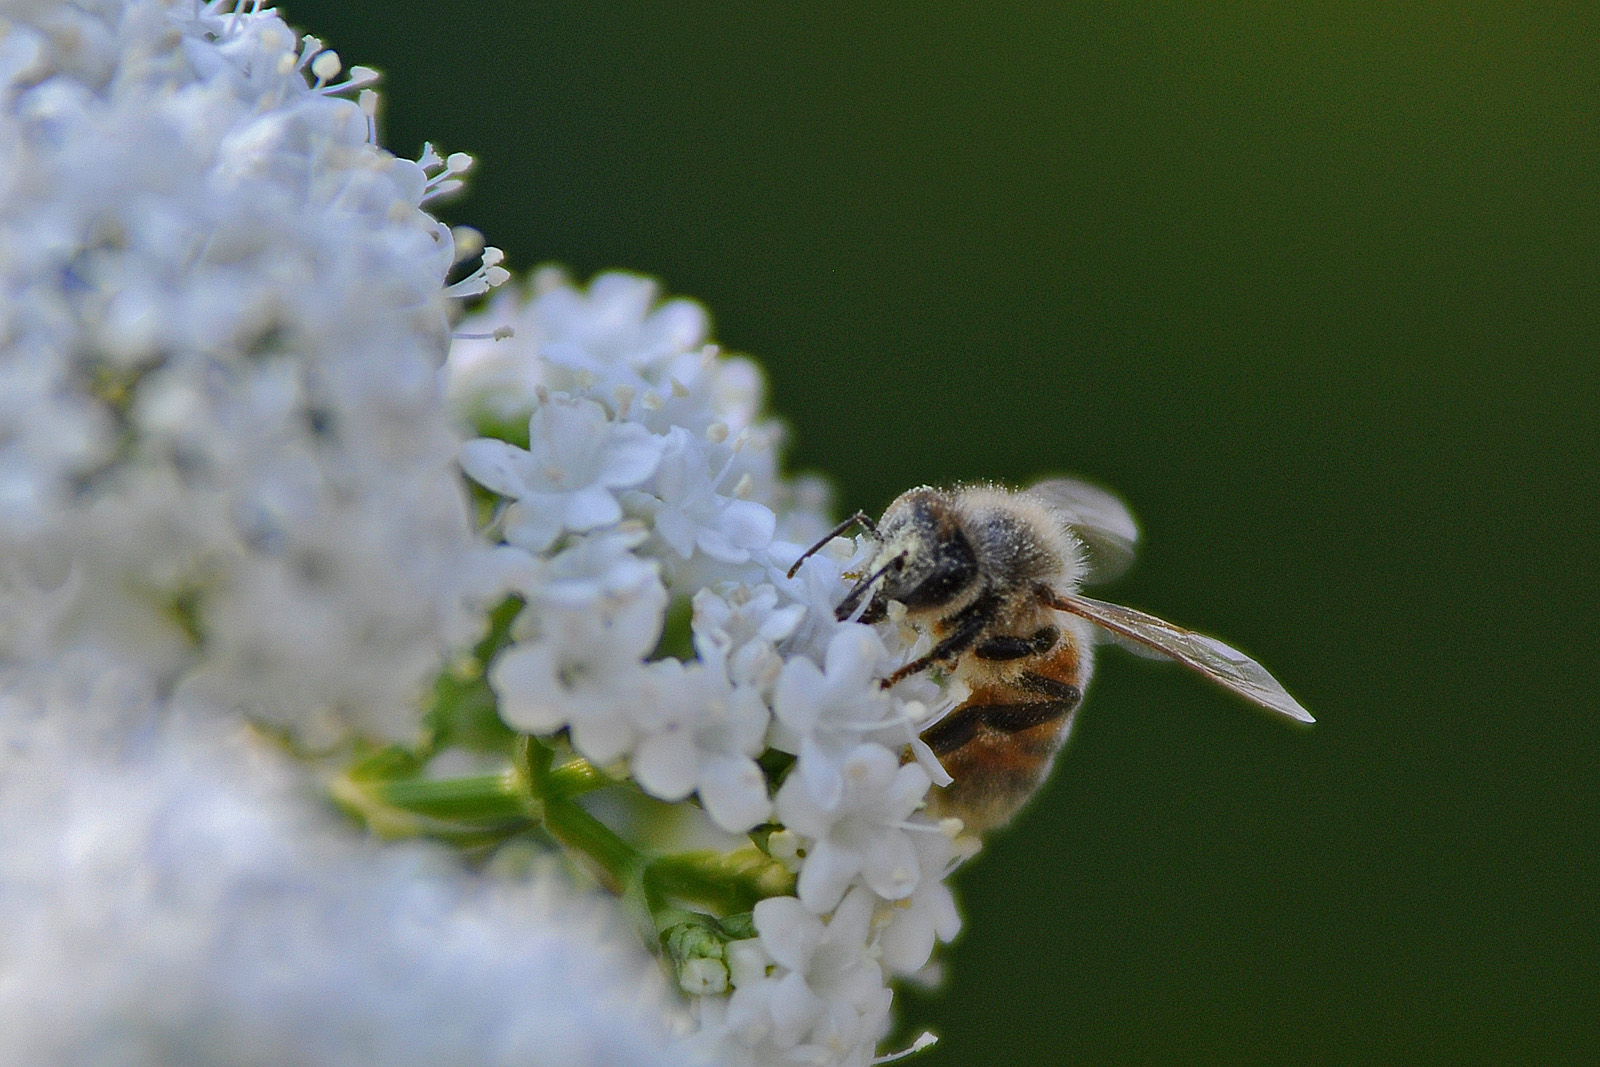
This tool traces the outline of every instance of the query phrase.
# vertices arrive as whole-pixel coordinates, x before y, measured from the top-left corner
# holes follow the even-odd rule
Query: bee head
[[[871,623],[885,617],[888,601],[898,601],[911,611],[938,609],[964,596],[979,578],[978,562],[972,544],[963,531],[949,493],[920,488],[904,494],[888,508],[878,529],[884,545],[870,568],[835,611],[841,621],[853,614],[863,598],[871,594],[861,621]]]

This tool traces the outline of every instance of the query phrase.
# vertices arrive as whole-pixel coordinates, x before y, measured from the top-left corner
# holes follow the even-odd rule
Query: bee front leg
[[[937,663],[954,660],[973,646],[993,621],[1001,605],[1001,599],[991,592],[985,592],[959,611],[942,621],[940,625],[949,628],[949,632],[925,655],[902,666],[880,683],[883,688],[890,688],[900,681]]]

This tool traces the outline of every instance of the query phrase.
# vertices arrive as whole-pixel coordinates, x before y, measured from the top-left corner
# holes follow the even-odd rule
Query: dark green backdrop
[[[1043,800],[961,878],[967,924],[942,993],[905,998],[906,1022],[944,1035],[928,1064],[1562,1064],[1600,1056],[1595,578],[1600,380],[1600,19],[1593,4],[1463,3],[775,3],[429,4],[379,0],[289,0],[289,16],[355,61],[386,70],[385,143],[413,155],[424,138],[480,157],[472,193],[446,214],[481,227],[519,269],[558,260],[582,275],[617,265],[651,273],[710,306],[721,340],[769,367],[774,405],[794,426],[793,462],[833,476],[844,508],[877,508],[909,484],[1075,471],[1117,487],[1143,518],[1142,563],[1109,595],[1232,639],[1265,661],[1322,720],[1308,733],[1281,728],[1175,670],[1108,654],[1079,730]]]

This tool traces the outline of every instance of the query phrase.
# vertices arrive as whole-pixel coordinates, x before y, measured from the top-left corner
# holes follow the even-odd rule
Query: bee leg
[[[1076,687],[1050,683],[1060,689],[1059,698],[1010,704],[970,705],[960,708],[924,732],[922,738],[938,756],[956,751],[984,735],[997,739],[996,735],[1012,735],[1066,718],[1074,712],[1081,701],[1081,695]]]
[[[888,689],[903,679],[936,663],[952,659],[969,649],[991,621],[1001,601],[992,594],[984,594],[949,620],[954,628],[925,655],[902,666],[880,684]]]
[[[988,638],[974,647],[973,654],[978,658],[997,661],[1011,660],[1044,654],[1054,648],[1059,639],[1059,630],[1051,625],[1042,628],[1030,637],[1005,635]]]

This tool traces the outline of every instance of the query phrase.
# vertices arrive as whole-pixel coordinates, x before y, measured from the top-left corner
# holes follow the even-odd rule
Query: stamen
[[[870,1061],[873,1066],[887,1063],[907,1057],[934,1045],[938,1040],[937,1036],[927,1030],[916,1038],[910,1046],[897,1052],[877,1057]]]

